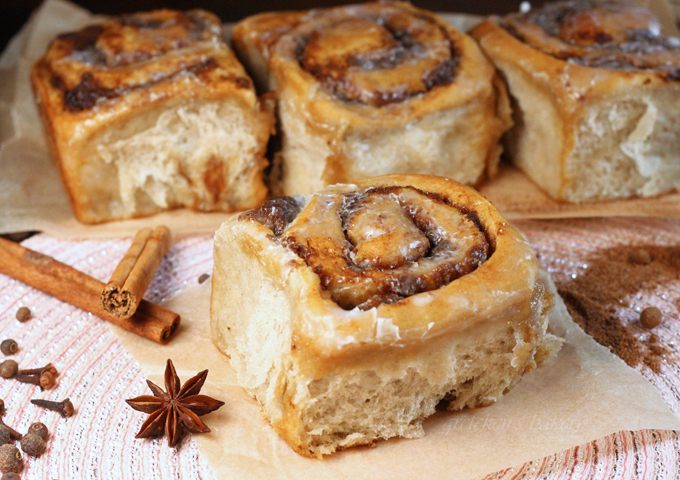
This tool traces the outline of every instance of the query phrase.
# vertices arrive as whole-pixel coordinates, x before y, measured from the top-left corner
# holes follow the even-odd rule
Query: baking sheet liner
[[[225,407],[202,418],[213,432],[193,437],[213,469],[216,478],[257,479],[287,478],[305,480],[359,478],[386,479],[434,478],[441,479],[463,479],[474,478],[549,455],[624,430],[659,429],[680,430],[680,419],[672,413],[653,386],[639,374],[583,332],[571,319],[558,295],[551,319],[551,330],[565,339],[565,343],[557,356],[525,376],[520,383],[498,402],[488,407],[454,412],[438,412],[424,422],[425,436],[420,439],[393,439],[378,442],[374,448],[360,447],[336,453],[321,460],[299,456],[279,437],[261,416],[257,403],[239,387],[228,359],[210,342],[209,319],[210,282],[189,287],[163,305],[181,314],[183,323],[173,341],[168,346],[159,346],[112,325],[114,330],[128,350],[133,354],[150,380],[162,385],[166,359],[171,357],[183,381],[207,367],[210,372],[202,392],[225,402]],[[555,293],[554,286],[544,272],[542,277]]]
[[[75,220],[57,170],[49,156],[40,120],[34,103],[29,80],[31,66],[46,50],[49,43],[57,34],[78,29],[102,19],[64,0],[48,0],[39,8],[17,36],[11,42],[0,59],[0,182],[0,233],[37,230],[62,238],[122,237],[133,234],[142,227],[166,224],[176,233],[199,233],[214,232],[228,216],[222,213],[203,214],[187,210],[180,210],[146,218],[91,226],[84,225]],[[649,199],[639,199],[593,204],[565,204],[552,200],[514,167],[505,164],[497,177],[481,185],[480,189],[509,219],[526,218],[556,218],[629,215],[680,216],[680,194],[671,194]],[[467,29],[475,22],[477,16],[449,14],[445,17],[460,29]],[[667,6],[662,0],[647,2],[652,7],[660,3]]]
[[[572,322],[559,298],[552,321],[553,330],[567,340],[559,355],[530,374],[499,402],[486,408],[454,412],[439,412],[425,422],[425,438],[416,440],[395,439],[379,442],[375,448],[356,448],[319,460],[297,456],[260,416],[257,404],[238,386],[227,358],[210,343],[208,316],[210,284],[191,286],[164,305],[182,315],[183,323],[170,345],[160,346],[111,326],[153,382],[162,383],[166,359],[172,358],[183,381],[200,370],[211,369],[203,392],[227,402],[223,408],[205,417],[212,433],[194,436],[218,478],[453,478],[472,478],[558,452],[622,430],[657,429],[680,429],[680,421],[668,408],[654,388],[644,378],[591,339]],[[176,234],[214,231],[228,214],[203,214],[182,210],[147,218],[90,227],[80,224],[74,219],[56,169],[49,158],[27,79],[30,68],[56,34],[82,27],[96,20],[87,12],[63,0],[50,0],[41,7],[0,58],[0,213],[0,232],[39,230],[64,238],[129,236],[143,226],[168,224]],[[506,166],[498,178],[480,188],[509,218],[537,218],[606,215],[680,215],[680,195],[669,195],[655,199],[592,205],[564,205],[550,200],[516,169]],[[467,16],[452,16],[461,28],[474,20]]]

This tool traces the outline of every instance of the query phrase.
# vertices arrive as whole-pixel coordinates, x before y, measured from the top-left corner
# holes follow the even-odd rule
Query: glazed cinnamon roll
[[[52,153],[58,164],[76,216],[81,222],[92,223],[148,215],[173,208],[188,207],[204,211],[230,211],[251,208],[261,204],[267,193],[262,173],[267,163],[264,154],[273,125],[273,116],[261,107],[251,81],[223,39],[219,18],[198,9],[186,13],[162,10],[117,17],[102,24],[58,36],[32,70],[32,82]]]
[[[215,236],[211,322],[213,342],[229,356],[241,385],[261,403],[263,414],[283,438],[300,454],[320,456],[344,448],[395,436],[422,437],[422,420],[433,413],[438,402],[448,400],[450,411],[495,402],[527,372],[559,347],[559,340],[546,332],[552,300],[538,276],[537,260],[524,238],[477,192],[451,180],[433,176],[393,175],[328,187],[317,194],[276,198],[223,224]]]
[[[248,18],[236,26],[232,34],[233,45],[258,82],[276,90],[283,141],[279,188],[286,195],[314,192],[332,183],[347,182],[388,173],[424,173],[446,176],[468,184],[477,183],[484,174],[495,171],[501,149],[497,141],[510,124],[507,95],[493,68],[472,40],[435,15],[401,2],[380,2],[304,12],[268,13]]]
[[[680,129],[676,120],[680,112],[680,40],[662,35],[658,20],[647,9],[629,4],[584,1],[550,3],[540,9],[487,20],[473,29],[471,33],[503,74],[515,103],[515,125],[507,139],[507,150],[513,161],[553,198],[573,202],[592,201],[639,196],[651,196],[676,190],[680,187],[680,165],[677,161],[677,153],[680,149]]]

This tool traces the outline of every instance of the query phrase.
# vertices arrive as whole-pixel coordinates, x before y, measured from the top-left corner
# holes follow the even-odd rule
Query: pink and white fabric
[[[12,357],[24,368],[38,367],[52,361],[60,371],[56,389],[40,392],[39,387],[0,378],[0,396],[6,404],[5,423],[24,433],[32,422],[41,421],[51,430],[47,452],[37,460],[27,457],[22,479],[214,479],[211,468],[190,437],[176,449],[169,449],[164,439],[138,440],[134,438],[146,416],[132,410],[123,400],[147,393],[144,375],[133,357],[123,346],[104,321],[0,274],[0,339],[13,338],[19,343],[19,352]],[[491,475],[486,479],[575,479],[680,478],[680,436],[677,432],[648,430],[635,432],[621,432],[557,454]],[[611,219],[596,219],[517,222],[540,255],[541,263],[558,283],[578,275],[588,268],[586,257],[599,250],[617,245],[660,245],[677,246],[680,238],[680,221],[668,219]],[[107,280],[130,243],[131,239],[63,241],[46,235],[37,235],[24,242],[25,246],[56,258],[103,281]],[[145,298],[157,302],[175,295],[201,275],[212,271],[212,236],[197,236],[184,239],[173,245],[150,287]],[[664,323],[654,331],[671,350],[680,345],[680,280],[661,288],[641,289],[625,318],[632,319],[641,306],[656,304],[664,313]],[[676,352],[672,351],[665,360],[660,375],[642,366],[639,371],[659,390],[662,397],[674,412],[680,412],[680,365]],[[70,396],[78,413],[67,420],[31,404],[31,398],[63,399]],[[25,323],[15,320],[15,311],[22,306],[30,307],[34,318]]]

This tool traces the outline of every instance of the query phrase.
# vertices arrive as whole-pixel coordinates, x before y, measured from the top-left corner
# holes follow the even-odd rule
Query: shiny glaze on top
[[[399,3],[368,3],[351,7],[313,11],[304,18],[304,22],[290,32],[297,40],[296,54],[301,67],[315,77],[323,87],[345,101],[361,103],[376,107],[401,102],[415,95],[425,93],[437,86],[450,84],[454,80],[459,60],[455,47],[446,30],[433,19],[404,8]]]
[[[52,42],[46,55],[40,61],[40,66],[49,70],[52,86],[62,91],[64,109],[73,112],[88,110],[103,101],[117,98],[135,90],[146,88],[162,82],[179,81],[190,78],[208,81],[220,74],[221,59],[219,54],[212,54],[211,50],[227,47],[222,35],[221,24],[218,18],[212,14],[199,10],[185,12],[161,10],[116,17],[102,24],[87,27],[79,31],[60,35]],[[251,82],[248,78],[223,75],[224,79],[233,81],[238,88],[251,88]]]
[[[475,215],[451,204],[440,196],[410,187],[379,187],[357,192],[332,192],[315,195],[305,208],[300,211],[302,197],[286,197],[269,201],[259,209],[243,213],[239,219],[246,221],[258,221],[272,230],[276,241],[292,250],[319,276],[321,285],[333,301],[347,311],[356,308],[367,310],[382,304],[393,304],[408,296],[437,289],[474,270],[490,257],[492,248]]]
[[[599,3],[568,1],[547,4],[541,8],[524,13],[508,15],[501,24],[516,37],[535,48],[558,58],[584,66],[628,70],[655,70],[669,81],[680,80],[680,40],[673,37],[666,37],[661,34],[658,19],[648,10],[639,6],[614,2],[603,2]]]

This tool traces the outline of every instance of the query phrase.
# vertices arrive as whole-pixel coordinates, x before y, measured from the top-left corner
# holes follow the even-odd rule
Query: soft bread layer
[[[351,182],[380,175],[399,173],[417,173],[445,176],[467,184],[475,184],[485,176],[495,174],[501,151],[498,140],[511,125],[509,105],[506,89],[487,60],[473,41],[434,14],[416,8],[404,2],[373,3],[304,12],[265,13],[245,19],[234,28],[232,38],[234,46],[258,84],[277,91],[282,150],[271,181],[275,195],[291,195],[315,192],[328,185]],[[354,28],[367,34],[357,44],[371,44],[371,32],[382,30],[392,17],[411,20],[403,27],[415,36],[420,28],[433,27],[433,32],[449,39],[456,64],[452,80],[421,90],[409,90],[409,82],[418,70],[411,64],[400,65],[397,54],[383,60],[397,63],[388,68],[350,67],[347,86],[330,73],[320,80],[304,68],[297,47],[307,45],[311,26],[321,37],[344,22],[357,22]],[[331,70],[344,62],[326,62],[338,48],[345,48],[346,38],[336,39],[338,45],[321,43],[312,56]],[[355,94],[352,84],[362,92],[359,97],[383,94],[386,104],[365,103],[345,94]],[[427,62],[436,54],[428,50],[430,42],[423,42],[421,54],[414,54],[412,60]],[[362,58],[359,46],[354,52],[347,46],[348,54]],[[433,69],[424,69],[423,78],[432,73]]]
[[[319,378],[304,374],[291,359],[291,314],[295,309],[282,291],[282,285],[271,278],[266,267],[252,258],[244,261],[248,254],[220,231],[215,239],[215,269],[213,277],[212,340],[220,350],[229,355],[239,383],[261,403],[263,415],[299,454],[320,456],[337,450],[393,437],[418,438],[424,435],[422,421],[433,413],[442,400],[449,400],[449,410],[488,405],[496,401],[539,361],[552,355],[560,348],[561,341],[546,332],[551,301],[538,284],[539,331],[530,344],[522,328],[508,324],[503,318],[470,328],[452,340],[447,337],[428,342],[419,351],[404,355],[386,348],[375,353],[372,366],[361,368],[339,368]],[[254,292],[259,300],[257,304],[242,292]]]
[[[636,89],[628,93],[589,106],[578,123],[574,152],[565,168],[565,175],[571,180],[563,194],[568,201],[582,201],[594,199],[621,198],[634,196],[647,197],[680,189],[680,164],[677,160],[680,149],[680,138],[677,127],[677,120],[680,116],[680,86],[673,88],[653,90]]]
[[[265,165],[262,159],[263,138],[268,135],[267,126],[257,122],[250,111],[244,108],[235,99],[219,102],[205,102],[187,101],[153,110],[122,123],[118,128],[107,129],[97,133],[88,144],[87,154],[90,162],[81,165],[79,178],[83,179],[78,188],[84,193],[83,209],[92,204],[91,213],[96,219],[121,218],[137,215],[146,215],[173,208],[188,206],[201,210],[214,210],[219,205],[230,205],[234,208],[251,205],[250,197],[263,198],[266,193],[263,185],[257,182]],[[104,203],[94,202],[105,192],[108,201]]]
[[[504,144],[510,158],[547,193],[558,200],[582,202],[662,194],[680,189],[680,165],[677,161],[680,139],[676,120],[680,114],[680,82],[666,79],[659,74],[646,71],[625,71],[581,66],[554,58],[523,43],[492,20],[487,20],[470,31],[487,55],[504,75],[512,98],[514,126],[506,136]]]
[[[357,186],[341,185],[329,188],[329,193],[359,190],[370,185],[413,185],[474,211],[496,251],[475,270],[439,288],[407,297],[395,304],[382,304],[367,310],[339,308],[320,285],[319,276],[293,251],[279,243],[269,228],[250,217],[232,218],[216,232],[211,309],[212,338],[217,348],[229,355],[240,384],[262,404],[262,413],[284,439],[300,454],[321,456],[339,449],[396,436],[415,437],[423,435],[421,421],[433,413],[440,400],[448,400],[452,410],[495,402],[529,370],[559,348],[559,341],[546,332],[552,297],[539,277],[536,260],[528,244],[479,194],[454,182],[436,177],[395,175],[361,182]],[[299,201],[313,203],[308,196]]]
[[[266,165],[265,150],[275,119],[258,99],[251,81],[223,39],[219,19],[212,14],[196,10],[184,13],[169,9],[112,18],[102,24],[58,36],[32,70],[31,80],[52,155],[58,166],[76,216],[81,222],[92,223],[143,216],[174,208],[187,207],[205,211],[236,211],[258,206],[267,197],[262,173]]]
[[[498,97],[491,94],[481,95],[458,107],[425,115],[404,125],[376,126],[372,129],[348,128],[339,140],[331,140],[327,133],[309,123],[309,113],[297,106],[295,93],[283,88],[279,92],[279,116],[281,120],[283,140],[283,155],[282,173],[277,192],[288,196],[317,191],[332,183],[361,180],[389,173],[399,174],[424,173],[447,177],[465,184],[475,184],[487,173],[492,176],[497,169],[501,148],[497,143],[501,134],[509,125],[509,106],[504,87],[500,86]]]

